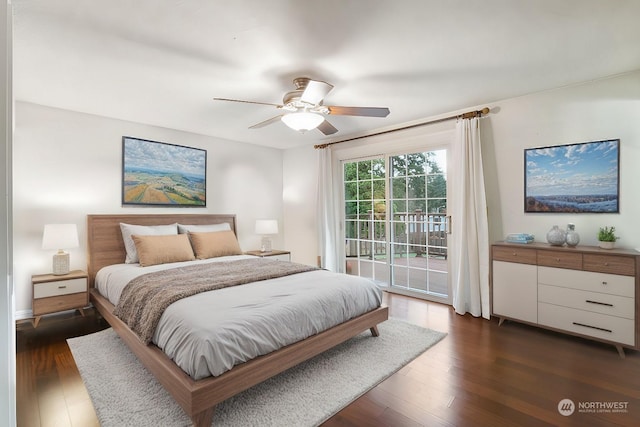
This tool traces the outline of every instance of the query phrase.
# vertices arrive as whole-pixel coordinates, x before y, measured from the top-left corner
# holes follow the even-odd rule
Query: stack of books
[[[511,233],[506,236],[505,241],[511,243],[532,243],[534,240],[534,235],[526,233]]]

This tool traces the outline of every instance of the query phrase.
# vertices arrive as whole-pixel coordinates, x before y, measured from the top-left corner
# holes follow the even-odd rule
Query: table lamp
[[[76,224],[45,224],[42,243],[42,249],[47,250],[57,250],[58,252],[53,255],[53,275],[59,275],[69,274],[69,253],[63,251],[66,249],[74,248],[79,246],[78,234]]]
[[[277,220],[256,220],[255,230],[256,234],[263,235],[261,247],[261,252],[271,252],[271,238],[268,236],[278,234],[278,224]]]

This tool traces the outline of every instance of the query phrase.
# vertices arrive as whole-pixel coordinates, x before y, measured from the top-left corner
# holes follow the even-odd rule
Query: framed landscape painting
[[[206,150],[124,136],[122,152],[123,154],[122,205],[175,206],[191,206],[206,207]]]
[[[620,139],[606,140],[539,148],[525,149],[524,155],[525,171],[525,183],[524,208],[526,212],[583,213],[619,213],[619,177]]]

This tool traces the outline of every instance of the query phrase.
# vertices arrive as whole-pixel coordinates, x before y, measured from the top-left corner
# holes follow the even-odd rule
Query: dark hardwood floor
[[[391,316],[447,333],[446,338],[326,422],[323,426],[493,426],[640,426],[640,353],[628,351],[625,360],[619,357],[614,347],[510,322],[498,326],[497,320],[489,321],[455,314],[450,307],[392,294],[384,294]],[[17,414],[19,426],[98,426],[95,413],[65,340],[70,337],[91,333],[106,327],[92,310],[87,310],[87,318],[77,313],[46,317],[35,330],[28,321],[17,325]],[[577,407],[571,416],[560,415],[558,405],[562,399],[571,399]],[[621,412],[600,408],[615,403]]]

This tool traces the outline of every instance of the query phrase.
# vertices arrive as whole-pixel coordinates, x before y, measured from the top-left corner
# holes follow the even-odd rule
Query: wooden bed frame
[[[87,215],[88,235],[88,268],[91,302],[145,366],[174,398],[188,415],[195,426],[211,426],[215,408],[218,403],[321,353],[369,329],[373,336],[378,336],[377,325],[388,319],[388,307],[381,307],[299,342],[239,365],[219,376],[193,380],[155,345],[145,345],[129,327],[113,314],[114,306],[93,287],[96,273],[101,268],[108,265],[124,263],[125,251],[119,224],[157,225],[177,223],[188,224],[202,224],[229,223],[235,233],[235,215],[201,214],[146,214],[142,215]]]

